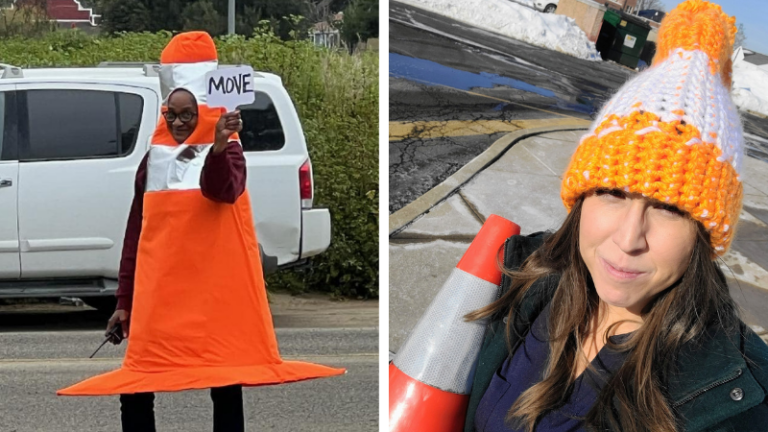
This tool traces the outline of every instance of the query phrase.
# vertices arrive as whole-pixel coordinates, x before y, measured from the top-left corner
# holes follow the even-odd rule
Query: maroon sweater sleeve
[[[207,155],[201,175],[200,184],[202,193],[205,197],[214,201],[232,204],[240,197],[245,190],[246,180],[246,163],[241,145],[235,141],[230,141],[227,146],[222,152],[215,154],[211,150]]]
[[[146,175],[148,158],[149,152],[146,153],[140,164],[137,171],[134,186],[135,190],[124,237],[122,254],[120,263],[118,279],[118,288],[116,293],[117,301],[117,305],[116,309],[120,309],[130,311],[132,307],[135,268],[139,237],[141,232],[143,215],[143,197],[146,187]]]
[[[235,140],[228,144],[225,150],[218,154],[211,152],[207,155],[201,174],[200,185],[202,194],[207,198],[218,202],[229,203],[234,203],[245,190],[246,178],[246,166],[242,147]],[[116,309],[131,310],[133,297],[137,250],[142,227],[143,213],[143,196],[146,188],[147,154],[141,162],[137,171],[135,183],[135,193],[129,216],[125,234],[119,273],[118,286],[116,294],[118,300]]]

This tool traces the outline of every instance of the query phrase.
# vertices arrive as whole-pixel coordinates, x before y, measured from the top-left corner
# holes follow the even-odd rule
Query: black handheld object
[[[120,322],[117,322],[106,336],[106,338],[96,350],[89,358],[93,358],[98,351],[108,342],[110,342],[116,345],[120,344],[122,342],[123,338],[122,326]]]

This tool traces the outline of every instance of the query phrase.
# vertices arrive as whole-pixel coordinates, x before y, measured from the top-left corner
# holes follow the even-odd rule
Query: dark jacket
[[[689,432],[768,432],[768,346],[750,329],[742,323],[741,334],[727,335],[722,331],[698,345],[687,344],[677,358],[677,373],[669,378],[667,384],[668,394],[682,431]],[[510,354],[507,345],[503,317],[492,317],[481,350],[471,392],[464,432],[474,431],[475,414],[479,403],[490,383],[492,376]],[[534,320],[551,299],[558,284],[559,275],[551,275],[535,282],[525,296],[513,318],[513,325],[520,337],[511,334],[512,352],[524,338]],[[538,233],[527,236],[514,236],[507,240],[504,249],[504,263],[507,268],[518,269],[526,258],[543,244],[545,233]],[[505,275],[502,280],[502,289],[506,290],[510,285]]]

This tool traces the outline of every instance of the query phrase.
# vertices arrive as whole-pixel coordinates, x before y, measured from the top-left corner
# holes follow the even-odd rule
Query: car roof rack
[[[99,69],[100,68],[119,67],[123,68],[138,67],[142,67],[144,71],[144,75],[149,77],[153,77],[158,76],[158,73],[160,65],[156,63],[134,62],[126,62],[106,61],[98,64]]]
[[[23,78],[23,72],[22,68],[8,64],[0,63],[0,71],[2,71],[2,74],[0,74],[0,79],[13,78]]]

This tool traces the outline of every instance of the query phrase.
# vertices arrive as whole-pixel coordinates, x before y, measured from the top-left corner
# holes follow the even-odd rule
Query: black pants
[[[223,387],[211,389],[210,394],[213,404],[213,432],[245,432],[243,410],[242,389],[240,385]],[[121,418],[123,432],[156,432],[154,413],[154,393],[138,393],[136,394],[124,394],[120,396],[121,408]]]

